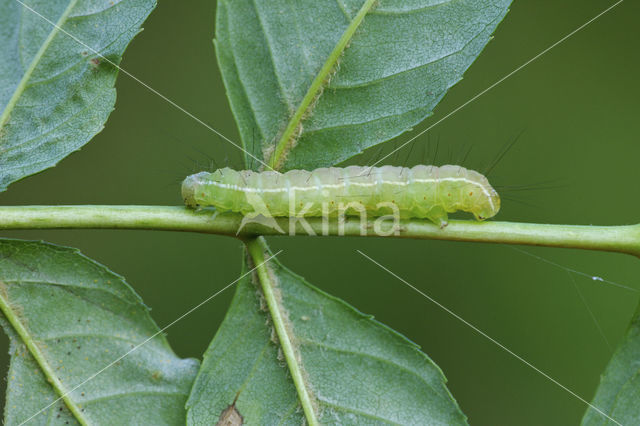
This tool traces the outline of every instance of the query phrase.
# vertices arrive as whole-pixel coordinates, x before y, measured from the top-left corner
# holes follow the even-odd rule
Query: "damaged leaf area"
[[[507,12],[512,0],[339,0],[331,2],[305,0],[300,2],[251,0],[218,1],[216,24],[216,52],[230,102],[245,148],[274,169],[311,169],[335,165],[376,144],[392,139],[428,117],[450,87],[461,80],[463,74],[480,53]],[[246,156],[247,168],[257,169],[265,166]]]
[[[265,263],[288,338],[293,347],[294,359],[289,359],[282,345],[273,316],[256,274],[241,281],[227,316],[208,349],[188,402],[188,425],[206,424],[207,419],[218,418],[231,404],[241,413],[246,424],[315,424],[358,424],[365,423],[402,424],[466,424],[466,419],[445,385],[446,380],[441,371],[414,343],[344,302],[321,291],[273,259]],[[298,370],[313,410],[312,421],[303,406],[295,372],[289,366],[292,361],[298,364]]]
[[[4,317],[2,323],[11,340],[11,363],[8,375],[4,424],[16,425],[28,420],[28,425],[63,424],[151,424],[176,425],[184,424],[184,404],[198,368],[198,361],[191,359],[181,359],[175,355],[139,297],[122,278],[72,249],[39,242],[0,239],[0,308]]]
[[[216,426],[239,426],[243,424],[243,418],[242,416],[235,406],[235,402],[223,411],[218,422],[217,421]]]

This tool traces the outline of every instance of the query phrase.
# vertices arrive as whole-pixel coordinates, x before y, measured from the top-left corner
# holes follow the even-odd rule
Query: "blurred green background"
[[[382,239],[378,238],[270,238],[273,249],[283,249],[280,261],[322,289],[345,300],[417,342],[444,371],[451,390],[473,425],[562,425],[578,423],[586,407],[580,401],[470,329],[356,253],[360,249],[589,401],[612,352],[596,327],[566,271],[500,245]],[[528,222],[613,225],[639,223],[640,87],[636,77],[640,59],[639,2],[627,1],[433,129],[431,139],[440,138],[437,164],[459,160],[469,145],[474,147],[464,165],[482,170],[499,152],[502,146],[524,130],[521,139],[493,171],[491,181],[499,185],[529,185],[552,180],[554,188],[516,192],[520,202],[505,201],[497,219]],[[84,148],[51,169],[11,186],[0,198],[1,205],[38,204],[180,204],[179,184],[183,176],[209,166],[210,158],[233,167],[241,167],[239,151],[125,75],[119,75],[118,102],[103,132]],[[123,276],[140,293],[161,327],[237,277],[241,259],[241,243],[226,237],[163,232],[73,231],[3,232],[1,236],[49,241],[75,247]],[[161,2],[125,55],[124,68],[224,134],[239,140],[213,52],[215,1]],[[614,3],[601,0],[517,0],[480,58],[439,105],[434,116],[397,140],[408,139]],[[579,276],[575,280],[613,348],[620,341],[637,303],[639,294]],[[573,250],[526,248],[530,252],[568,267],[640,289],[640,262],[628,256]],[[227,291],[168,330],[168,337],[179,356],[200,357],[223,318],[233,292]],[[407,164],[434,161],[425,154],[426,135],[418,139]],[[8,340],[0,338],[2,375],[6,374]],[[373,156],[370,151],[350,162],[364,164]],[[408,148],[388,163],[404,164]]]

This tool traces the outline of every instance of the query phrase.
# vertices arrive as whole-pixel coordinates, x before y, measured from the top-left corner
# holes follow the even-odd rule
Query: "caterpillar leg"
[[[275,218],[271,216],[265,216],[259,213],[255,212],[251,212],[244,215],[240,225],[237,230],[236,235],[249,223],[255,223],[275,229],[280,233],[284,234],[285,233],[279,225]]]
[[[217,216],[220,212],[220,210],[214,207],[206,206],[198,206],[200,205],[196,206],[194,211],[197,213],[200,213],[212,211],[212,215],[210,219],[212,221],[214,221]]]
[[[434,207],[427,213],[426,218],[428,219],[441,228],[439,229],[444,229],[448,224],[448,216],[446,211],[441,207]]]

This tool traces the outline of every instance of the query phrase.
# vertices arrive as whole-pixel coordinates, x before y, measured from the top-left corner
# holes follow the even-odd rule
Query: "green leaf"
[[[282,0],[220,0],[218,4],[215,41],[218,60],[230,101],[245,147],[274,168],[315,168],[339,163],[378,143],[386,141],[406,131],[429,115],[450,87],[457,83],[488,42],[493,32],[508,10],[511,0],[306,0],[293,3]],[[254,160],[245,158],[252,169],[261,166]]]
[[[592,403],[598,410],[592,408],[588,409],[582,421],[582,425],[586,426],[607,425],[640,425],[640,309],[632,321],[626,336],[615,352],[604,373]],[[614,419],[618,424],[605,417],[602,413]]]
[[[5,424],[19,424],[64,395],[60,401],[36,416],[29,424],[61,424],[73,417],[83,424],[184,424],[185,413],[184,404],[198,369],[198,361],[177,358],[149,315],[148,309],[122,278],[73,249],[39,242],[1,239],[0,244],[0,307],[6,319],[5,328],[12,340],[11,357],[5,412]],[[80,384],[149,338],[150,340],[74,390]]]
[[[47,411],[47,421],[56,424],[79,424],[62,400],[56,401],[57,395],[51,388],[35,360],[30,354],[26,346],[22,344],[19,338],[6,323],[2,321],[5,329],[10,337],[11,346],[9,351],[11,358],[7,379],[8,385],[6,394],[4,424],[9,425],[19,425],[30,416],[36,413],[47,405],[54,403]],[[35,424],[46,424],[44,414],[31,421]]]
[[[72,152],[79,149],[102,129],[115,104],[116,94],[114,86],[122,54],[156,4],[155,0],[58,0],[0,0],[0,191],[4,191],[10,183],[53,166]]]
[[[268,314],[268,303],[258,285],[249,277],[240,282],[228,313],[205,355],[204,360],[188,401],[188,425],[213,424],[223,413],[241,415],[247,424],[301,424],[305,420],[313,425],[300,401],[308,397],[315,416],[320,423],[337,424],[465,424],[465,418],[445,385],[445,379],[441,371],[414,343],[342,301],[322,292],[272,259],[264,265],[273,284],[281,315],[294,351],[299,374],[290,369],[285,348],[280,345],[273,315]],[[300,390],[293,382],[301,378],[307,396],[301,397]],[[257,265],[263,262],[254,256]]]

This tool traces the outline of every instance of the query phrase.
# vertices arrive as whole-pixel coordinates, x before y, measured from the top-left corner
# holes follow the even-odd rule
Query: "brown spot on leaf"
[[[216,426],[236,426],[243,425],[243,417],[240,413],[235,406],[235,400],[234,403],[227,407],[221,414]]]

